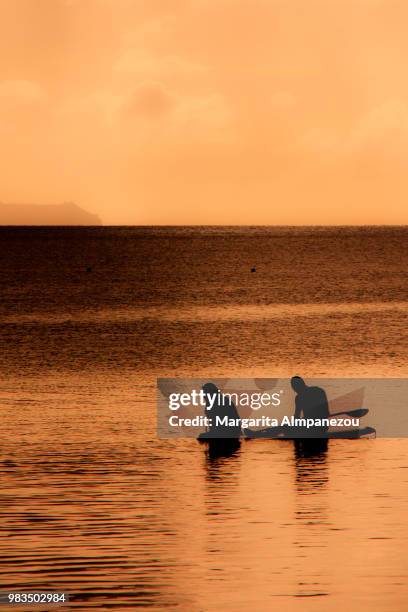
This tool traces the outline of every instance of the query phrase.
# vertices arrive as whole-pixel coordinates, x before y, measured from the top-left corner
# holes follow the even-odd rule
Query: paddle
[[[367,409],[354,409],[356,410],[347,411],[343,411],[332,414],[329,415],[329,419],[331,417],[335,417],[341,415],[346,415],[351,417],[360,418],[368,414],[369,410]]]

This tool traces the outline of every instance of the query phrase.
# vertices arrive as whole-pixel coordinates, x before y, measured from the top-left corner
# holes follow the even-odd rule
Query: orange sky
[[[408,3],[403,0],[0,0],[0,162],[2,170],[1,201],[47,203],[71,200],[100,215],[105,223],[154,224],[213,223],[296,224],[323,223],[408,223],[408,179],[408,80],[406,76],[408,53]]]

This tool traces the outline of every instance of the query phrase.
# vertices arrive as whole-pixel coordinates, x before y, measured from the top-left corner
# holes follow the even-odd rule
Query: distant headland
[[[91,214],[72,202],[68,202],[52,205],[18,204],[6,204],[0,202],[0,225],[37,225],[54,225],[62,226],[67,225],[71,226],[80,225],[102,225],[102,221],[97,215]]]

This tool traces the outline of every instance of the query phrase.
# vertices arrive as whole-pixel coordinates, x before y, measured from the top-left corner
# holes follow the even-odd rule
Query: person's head
[[[207,406],[211,404],[210,403],[208,399],[208,396],[213,396],[218,394],[219,393],[219,389],[218,388],[215,384],[208,382],[203,385],[202,388],[205,394],[205,399]]]
[[[207,382],[209,383],[205,383],[202,387],[202,391],[203,390],[205,394],[210,394],[210,395],[218,393],[219,391],[218,387],[214,384],[210,382]]]
[[[307,388],[307,386],[304,380],[299,376],[295,376],[291,378],[291,384],[292,388],[296,393],[300,393]]]

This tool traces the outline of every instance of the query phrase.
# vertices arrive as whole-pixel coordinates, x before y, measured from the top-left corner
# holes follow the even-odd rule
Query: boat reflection
[[[296,491],[294,512],[297,536],[294,543],[296,552],[295,556],[296,560],[294,571],[296,578],[296,583],[294,596],[298,598],[306,597],[311,598],[329,595],[329,585],[322,550],[328,547],[329,512],[327,495],[329,482],[328,461],[328,455],[329,441],[324,439],[294,440],[295,493]],[[316,566],[320,566],[319,571],[310,575],[307,568]]]

